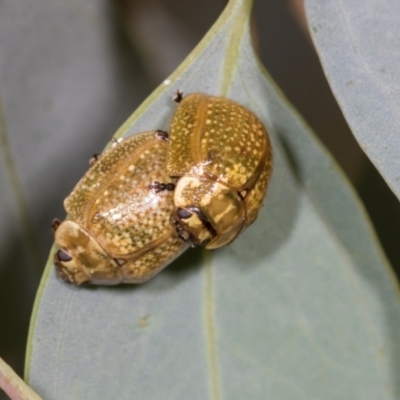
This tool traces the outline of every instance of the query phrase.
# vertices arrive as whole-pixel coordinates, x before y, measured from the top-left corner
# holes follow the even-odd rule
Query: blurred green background
[[[223,0],[56,0],[50,3],[40,0],[28,6],[24,0],[0,0],[0,93],[6,129],[1,135],[0,170],[0,325],[0,354],[18,373],[22,375],[29,320],[36,290],[53,240],[50,225],[52,217],[64,217],[62,202],[85,171],[92,153],[101,151],[116,130],[153,89],[171,73],[203,36],[225,7]],[[400,209],[398,201],[356,143],[329,88],[308,34],[302,0],[255,0],[253,28],[256,47],[263,63],[286,95],[329,149],[342,167],[360,195],[374,224],[383,247],[397,273],[400,259],[395,228],[400,221]]]

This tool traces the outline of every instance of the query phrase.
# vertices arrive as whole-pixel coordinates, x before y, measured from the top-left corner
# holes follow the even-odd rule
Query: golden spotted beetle
[[[104,153],[87,172],[64,202],[68,217],[64,222],[54,221],[55,240],[59,247],[54,257],[58,273],[64,280],[79,285],[85,282],[96,284],[141,283],[149,279],[182,253],[189,246],[202,245],[209,249],[221,247],[233,241],[241,231],[255,221],[265,195],[272,169],[272,150],[266,130],[260,120],[248,109],[229,99],[197,93],[191,94],[182,99],[182,93],[178,91],[175,99],[179,104],[171,122],[169,134],[162,131],[145,132],[131,136]]]
[[[182,253],[188,246],[178,236],[172,222],[174,209],[172,199],[174,186],[167,171],[167,156],[168,148],[167,135],[161,131],[152,131],[134,135],[117,144],[102,155],[87,172],[64,202],[64,206],[68,214],[68,219],[62,222],[57,221],[53,222],[56,242],[60,248],[55,254],[54,258],[58,273],[64,280],[79,285],[85,282],[108,285],[123,283],[141,283],[149,279]],[[160,181],[168,181],[167,184],[153,185]]]
[[[215,97],[200,93],[190,94],[182,99],[182,93],[178,91],[175,100],[179,103],[170,126],[169,139],[168,170],[170,175],[178,179],[174,193],[174,203],[175,207],[174,222],[180,237],[192,245],[202,245],[209,249],[214,249],[228,244],[234,240],[244,228],[254,222],[261,207],[272,170],[272,150],[267,133],[262,123],[251,111],[234,101],[221,97]]]

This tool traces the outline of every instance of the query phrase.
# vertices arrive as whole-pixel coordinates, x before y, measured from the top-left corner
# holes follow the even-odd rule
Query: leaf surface
[[[58,399],[225,399],[371,399],[397,399],[400,393],[400,382],[395,370],[400,364],[399,330],[400,312],[397,286],[361,205],[340,170],[259,65],[250,43],[248,20],[252,1],[239,0],[230,2],[221,17],[199,45],[170,78],[164,82],[122,126],[117,135],[125,136],[155,128],[167,129],[175,106],[170,98],[178,87],[187,93],[198,91],[227,96],[245,105],[261,118],[271,135],[274,150],[275,164],[271,185],[263,208],[257,221],[230,246],[210,253],[199,249],[189,251],[148,283],[139,286],[78,288],[65,284],[56,278],[52,261],[53,248],[38,295],[32,320],[26,364],[26,377],[33,388],[45,398]]]

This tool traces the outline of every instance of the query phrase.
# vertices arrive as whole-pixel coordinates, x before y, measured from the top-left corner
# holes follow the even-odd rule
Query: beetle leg
[[[158,193],[165,190],[165,184],[161,183],[157,181],[154,181],[150,186],[149,185],[150,189],[154,189],[156,193]]]
[[[190,233],[184,230],[181,225],[180,225],[178,220],[174,219],[173,222],[175,226],[177,234],[184,242],[188,243],[193,247],[195,246],[194,241],[194,236]]]
[[[168,132],[160,130],[157,130],[155,136],[156,138],[161,140],[168,141],[169,137],[169,136]]]
[[[178,89],[175,94],[173,98],[173,101],[177,102],[175,103],[180,103],[180,102],[183,98],[183,91],[181,91]]]
[[[200,245],[205,246],[210,242],[211,238],[207,239],[200,243],[199,244],[194,235],[184,230],[176,219],[173,222],[175,226],[178,237],[188,244],[193,248]]]
[[[55,218],[54,218],[51,224],[51,226],[54,233],[60,225],[61,223],[59,219]]]
[[[195,207],[189,207],[186,209],[178,207],[176,211],[176,216],[173,221],[178,235],[181,239],[189,243],[193,247],[200,245],[205,246],[218,234],[206,216],[199,208]],[[210,234],[208,238],[201,240],[194,234],[183,227],[181,221],[187,219],[192,218],[193,214],[196,214],[200,221]]]
[[[100,156],[96,153],[94,153],[90,159],[89,162],[90,167],[91,167],[98,161],[99,157]]]
[[[149,185],[150,189],[154,189],[156,193],[158,193],[166,190],[167,191],[173,191],[175,188],[175,184],[173,183],[161,183],[157,181],[154,181],[150,186]]]

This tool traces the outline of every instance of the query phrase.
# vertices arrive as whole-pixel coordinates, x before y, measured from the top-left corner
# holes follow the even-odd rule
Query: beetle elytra
[[[166,167],[167,163],[168,143],[160,132],[152,131],[134,135],[122,141],[101,155],[80,181],[64,203],[69,219],[55,225],[55,240],[60,248],[55,254],[55,262],[58,273],[64,280],[79,285],[85,282],[96,284],[141,283],[149,279],[182,253],[188,247],[178,236],[172,222],[174,208],[172,203],[174,182],[170,178]],[[169,186],[166,190],[156,190],[153,182],[168,182]]]

